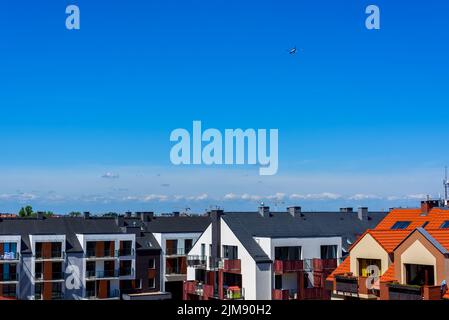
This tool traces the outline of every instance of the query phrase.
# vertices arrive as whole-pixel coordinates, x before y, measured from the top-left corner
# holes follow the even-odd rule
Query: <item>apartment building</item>
[[[151,213],[137,213],[136,219],[140,219],[144,222],[146,231],[152,234],[161,250],[160,275],[160,285],[161,291],[170,293],[172,298],[176,300],[181,300],[183,295],[183,283],[187,278],[187,255],[200,236],[210,223],[210,218],[207,216],[190,216],[180,215],[178,211],[168,215],[156,216]]]
[[[373,227],[385,217],[385,212],[368,212],[368,208],[361,208],[356,213],[350,208],[344,208],[337,212],[302,212],[300,207],[291,207],[285,212],[271,212],[269,207],[261,206],[257,212],[225,212],[217,210],[211,212],[211,222],[193,246],[188,257],[187,279],[184,283],[184,291],[183,298],[187,300],[202,300],[217,299],[226,300],[245,299],[249,300],[294,299],[329,299],[330,292],[325,289],[325,279],[335,269],[351,243],[366,230]]]
[[[345,260],[327,279],[328,287],[333,290],[332,299],[339,299],[408,300],[432,300],[449,299],[449,293],[446,288],[449,275],[449,208],[437,200],[422,201],[420,208],[412,209],[393,209],[374,229],[366,231],[351,247],[349,255]]]
[[[42,214],[38,214],[36,218],[0,218],[0,296],[9,299],[47,300],[68,299],[120,299],[120,283],[135,278],[135,254],[136,238],[134,234],[124,234],[118,226],[114,218],[92,218],[87,214],[83,217],[78,218],[70,217],[46,218]]]

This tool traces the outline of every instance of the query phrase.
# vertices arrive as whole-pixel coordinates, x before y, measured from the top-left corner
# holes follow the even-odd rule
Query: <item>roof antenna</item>
[[[445,177],[443,183],[445,192],[444,201],[444,206],[448,206],[448,197],[449,181],[447,175],[447,166],[445,166]]]

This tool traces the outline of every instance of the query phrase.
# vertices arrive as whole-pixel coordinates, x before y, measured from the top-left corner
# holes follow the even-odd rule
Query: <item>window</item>
[[[2,287],[2,296],[4,297],[15,298],[16,296],[16,285],[14,284],[3,284]]]
[[[61,258],[62,256],[62,243],[60,242],[52,242],[51,245],[51,254],[52,258]]]
[[[41,242],[37,242],[35,245],[35,254],[36,258],[42,258],[42,244]]]
[[[321,248],[321,259],[337,259],[337,255],[338,247],[337,245],[322,245]]]
[[[96,256],[96,242],[87,242],[86,245],[86,253],[88,257],[92,257]]]
[[[424,228],[428,225],[429,221],[427,221],[423,223],[422,228]]]
[[[434,266],[428,265],[405,264],[406,274],[406,283],[410,285],[415,285],[419,286],[428,285],[435,285]]]
[[[125,261],[120,261],[120,276],[129,276],[133,275],[132,265],[132,261],[130,260],[123,260]]]
[[[135,289],[142,289],[142,279],[136,279],[135,284]]]
[[[289,261],[296,260],[301,260],[301,247],[299,246],[292,246],[288,247],[275,247],[275,260]]]
[[[201,244],[201,256],[204,257],[206,256],[206,246],[203,242],[203,244]]]
[[[96,262],[94,261],[87,261],[86,264],[86,277],[94,277],[96,273]]]
[[[132,254],[132,241],[121,241],[121,245],[120,254],[122,256],[131,256]]]
[[[193,240],[191,239],[185,239],[184,242],[185,254],[188,254],[191,249],[193,244]]]
[[[43,265],[40,261],[39,263],[35,263],[35,278],[38,279],[42,279],[43,275]]]
[[[43,283],[36,283],[35,286],[34,295],[35,293],[35,299],[37,300],[41,300],[42,298],[43,287]]]
[[[359,271],[359,276],[366,277],[370,276],[372,274],[368,274],[368,267],[370,267],[369,269],[373,272],[372,266],[376,266],[380,271],[381,269],[381,260],[375,259],[358,259]]]
[[[166,254],[169,255],[177,255],[178,253],[178,241],[176,240],[166,240]]]
[[[237,260],[238,258],[238,247],[236,246],[229,246],[223,245],[223,258],[231,260]]]
[[[440,227],[440,228],[447,229],[449,228],[449,221],[444,221]]]
[[[282,275],[275,275],[275,289],[277,290],[281,290],[282,288]]]
[[[149,269],[155,269],[155,259],[153,258],[151,259],[149,259],[148,266]]]
[[[60,282],[55,282],[53,283],[52,284],[52,300],[56,300],[61,299],[63,298],[62,287],[62,283]]]
[[[150,289],[154,289],[155,287],[155,278],[149,278],[148,281],[148,288]]]
[[[409,226],[411,222],[409,221],[399,221],[395,223],[391,228],[391,230],[400,230],[405,229]]]

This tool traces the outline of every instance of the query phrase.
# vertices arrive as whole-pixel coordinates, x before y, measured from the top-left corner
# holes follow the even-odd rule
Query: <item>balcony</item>
[[[358,289],[359,287],[358,282],[358,278],[353,276],[345,275],[337,275],[336,277],[335,275],[336,284],[335,291],[342,294],[347,295],[358,295]]]
[[[20,253],[16,252],[5,252],[4,254],[0,254],[0,263],[18,262],[19,262],[20,258]]]
[[[87,250],[84,256],[87,260],[108,260],[115,259],[119,257],[119,250],[115,250],[113,251],[109,250],[105,250],[104,252],[99,253],[98,254],[96,250]]]
[[[17,273],[10,273],[8,274],[0,274],[0,283],[18,282],[19,280],[19,274]]]
[[[224,300],[244,300],[244,288],[242,288],[235,286],[231,286],[227,288],[223,288],[223,294]]]
[[[189,255],[187,258],[187,265],[188,267],[197,268],[206,268],[206,263],[207,261],[206,256],[194,255]]]
[[[389,283],[387,285],[389,292],[389,299],[392,300],[423,300],[423,287],[419,286],[410,285],[406,285],[395,283]]]
[[[187,281],[185,282],[184,283],[184,292],[187,294],[196,295],[201,297],[205,300],[207,300],[210,298],[214,297],[214,286],[212,285],[203,284],[203,283],[196,281]]]
[[[290,291],[286,289],[274,289],[272,292],[272,300],[290,300]]]
[[[84,300],[116,300],[120,298],[120,291],[118,290],[114,290],[108,293],[107,296],[101,298],[95,290],[86,290],[86,292]]]
[[[127,248],[125,249],[120,249],[118,253],[119,255],[119,257],[134,257],[135,253],[135,250],[132,248]]]
[[[301,260],[275,260],[273,264],[274,273],[277,274],[281,274],[294,272],[303,271],[304,269],[304,262]]]
[[[337,268],[338,260],[336,259],[313,259],[313,270],[316,271],[327,272],[325,271],[330,272],[336,269]]]
[[[102,279],[117,278],[119,277],[119,273],[118,270],[108,270],[94,271],[90,270],[92,271],[86,271],[86,278],[87,280]]]
[[[50,277],[43,272],[35,272],[34,280],[37,282],[43,282],[60,281],[64,281],[65,274],[63,273],[65,272],[52,272]]]
[[[179,248],[167,247],[166,250],[166,256],[184,256],[188,254],[188,250],[187,253],[185,248]]]
[[[65,260],[65,253],[61,251],[52,251],[50,255],[46,255],[42,253],[44,252],[38,251],[37,251],[34,256],[33,256],[35,260]]]
[[[119,273],[120,277],[130,277],[134,276],[134,269],[132,268],[121,268]]]
[[[224,259],[223,262],[223,270],[224,272],[235,273],[240,273],[241,271],[241,260],[239,259]]]

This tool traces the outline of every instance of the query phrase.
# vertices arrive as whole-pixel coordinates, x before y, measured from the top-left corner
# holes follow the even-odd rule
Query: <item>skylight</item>
[[[449,221],[444,221],[440,227],[440,228],[447,229],[449,228]]]
[[[409,221],[399,221],[395,223],[391,228],[391,230],[400,230],[405,229],[409,226],[411,222]]]

